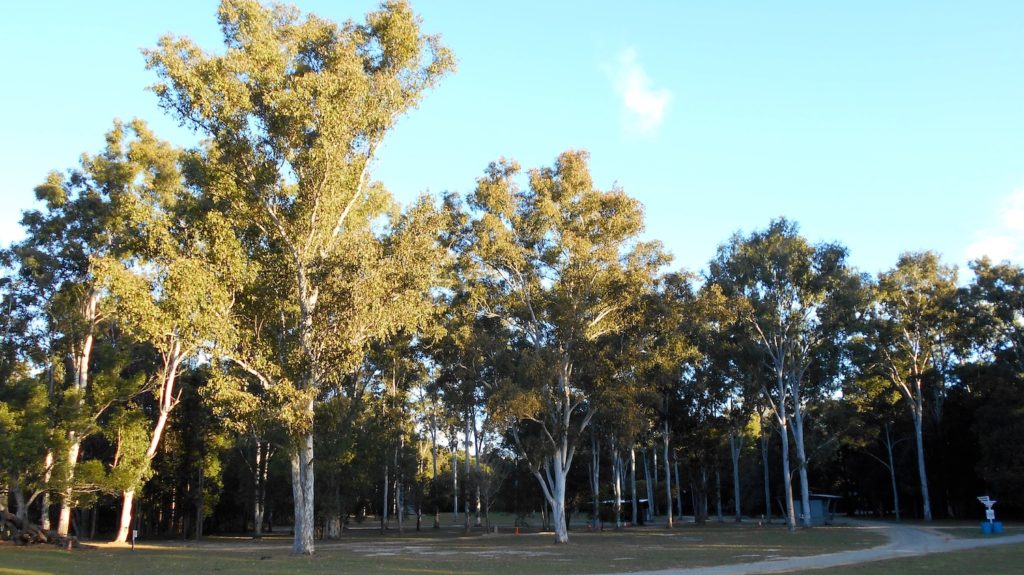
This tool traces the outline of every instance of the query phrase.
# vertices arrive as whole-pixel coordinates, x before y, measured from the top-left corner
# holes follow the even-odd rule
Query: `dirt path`
[[[781,573],[863,563],[881,560],[955,551],[1003,544],[1024,543],[1024,535],[1020,535],[985,538],[955,538],[926,527],[897,525],[851,520],[849,524],[865,529],[877,529],[890,539],[888,544],[868,549],[746,563],[697,568],[656,570],[632,573],[628,575],[736,575]]]

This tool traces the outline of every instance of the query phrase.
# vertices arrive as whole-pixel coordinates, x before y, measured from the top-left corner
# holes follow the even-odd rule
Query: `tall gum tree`
[[[745,298],[749,306],[745,319],[749,338],[764,354],[773,373],[773,384],[763,387],[763,395],[770,404],[780,434],[788,526],[792,531],[797,526],[791,488],[789,444],[791,434],[796,453],[804,527],[811,526],[807,469],[808,460],[804,440],[804,411],[807,401],[830,383],[829,368],[835,366],[836,340],[845,333],[840,327],[853,317],[853,310],[842,307],[856,301],[846,293],[856,291],[857,277],[846,267],[846,248],[833,244],[812,245],[798,233],[797,225],[782,218],[771,222],[768,228],[745,237],[737,235],[719,249],[718,256],[709,265],[709,281],[720,285],[726,295]]]
[[[64,434],[62,453],[54,455],[55,482],[60,485],[61,499],[57,529],[58,535],[67,536],[74,504],[74,482],[83,440],[97,429],[93,423],[110,404],[106,397],[93,401],[99,394],[90,380],[90,366],[99,329],[107,316],[103,291],[96,270],[96,260],[122,250],[120,239],[113,234],[114,220],[112,205],[124,182],[123,174],[113,167],[120,149],[110,141],[108,134],[108,146],[98,155],[83,154],[79,168],[64,174],[52,172],[44,183],[35,188],[36,198],[44,203],[43,209],[24,212],[22,222],[27,238],[11,248],[19,263],[21,276],[40,303],[40,318],[55,345],[50,354],[65,356],[68,367],[66,381],[52,382],[53,393],[60,396],[63,405],[62,420],[55,424]]]
[[[902,396],[913,420],[923,517],[927,522],[933,519],[925,460],[923,429],[926,393],[929,387],[943,385],[940,365],[944,342],[949,339],[955,327],[954,309],[957,295],[956,269],[942,264],[935,252],[905,253],[893,269],[881,274],[874,289],[873,303],[865,317],[865,338],[869,355],[865,361],[871,372],[886,379]]]
[[[501,319],[511,331],[513,348],[519,352],[517,370],[492,397],[491,409],[499,409],[509,423],[552,512],[556,543],[568,543],[565,509],[566,483],[579,439],[598,410],[602,387],[614,387],[617,381],[590,373],[585,360],[597,340],[617,333],[628,323],[630,306],[650,288],[657,270],[667,260],[658,245],[638,242],[643,226],[642,206],[619,189],[603,191],[594,188],[584,152],[572,151],[561,154],[553,166],[530,170],[528,189],[520,189],[515,181],[521,170],[515,162],[504,160],[490,164],[470,199],[471,217],[467,255],[478,264],[482,286],[481,313]]]
[[[122,174],[122,187],[113,204],[115,232],[127,244],[120,258],[112,255],[96,259],[97,271],[121,326],[142,342],[151,345],[159,357],[159,367],[142,391],[153,395],[156,416],[146,433],[144,459],[123,480],[121,518],[115,541],[125,543],[130,528],[134,496],[155,457],[171,413],[180,400],[179,375],[186,363],[214,342],[229,337],[229,317],[234,295],[246,271],[240,245],[219,212],[211,209],[185,187],[179,168],[183,153],[159,139],[138,119],[129,126],[116,125],[108,136],[109,148],[122,150],[120,154],[111,154],[109,168]]]
[[[960,385],[965,388],[979,401],[972,431],[976,434],[979,458],[976,468],[1000,500],[1017,509],[1021,509],[1024,498],[1024,458],[1020,457],[1019,443],[1024,423],[1024,323],[1024,266],[1004,261],[996,264],[986,258],[970,263],[975,279],[960,289],[960,314],[956,323],[961,348],[967,348],[971,361],[959,368]]]
[[[217,13],[227,51],[221,55],[206,54],[188,38],[163,37],[157,48],[145,52],[149,65],[163,80],[153,88],[165,110],[209,139],[206,152],[209,192],[224,196],[239,227],[255,227],[259,256],[278,269],[282,284],[276,287],[294,304],[294,324],[289,327],[297,334],[296,369],[286,377],[303,403],[296,410],[306,421],[295,428],[292,456],[295,528],[294,553],[313,553],[314,497],[313,417],[315,393],[329,373],[317,321],[345,321],[344,314],[320,314],[327,289],[344,290],[345,282],[358,283],[354,278],[337,277],[337,270],[351,271],[336,260],[347,258],[360,272],[373,268],[372,250],[358,248],[375,241],[369,224],[386,210],[384,194],[370,183],[368,170],[378,147],[399,116],[417,104],[424,92],[454,67],[453,57],[436,36],[422,35],[417,18],[404,1],[387,1],[360,25],[350,21],[340,26],[312,15],[302,17],[296,9],[283,6],[264,7],[253,0],[223,0]],[[393,317],[377,317],[385,323],[380,329],[391,330]],[[348,313],[361,314],[381,311],[347,308]]]

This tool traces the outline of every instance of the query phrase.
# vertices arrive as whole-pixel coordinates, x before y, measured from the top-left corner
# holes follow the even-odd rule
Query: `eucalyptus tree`
[[[334,373],[350,371],[359,363],[365,343],[415,321],[422,281],[432,269],[430,243],[417,238],[432,225],[429,206],[421,204],[394,241],[376,235],[374,221],[394,210],[388,195],[370,179],[369,166],[386,134],[402,114],[417,104],[424,93],[453,68],[453,57],[436,36],[423,35],[417,18],[405,2],[389,1],[359,24],[350,21],[341,26],[287,6],[266,8],[251,0],[223,0],[217,13],[227,51],[220,55],[207,54],[188,38],[164,37],[156,49],[146,51],[148,64],[162,79],[154,88],[165,110],[209,139],[205,150],[204,189],[228,205],[233,227],[253,233],[253,256],[281,282],[273,287],[289,304],[285,321],[296,340],[284,362],[243,360],[260,380],[271,380],[267,373],[294,390],[292,464],[296,553],[313,553],[314,489],[312,420],[317,392]],[[278,321],[277,314],[264,320]]]
[[[968,358],[958,369],[961,387],[967,392],[975,409],[972,430],[976,435],[978,460],[976,466],[979,475],[999,498],[1011,508],[1024,509],[1024,461],[1020,456],[1019,444],[1024,421],[1024,299],[1024,266],[1004,261],[999,263],[983,259],[970,263],[974,276],[970,284],[961,288],[956,328],[962,354]]]
[[[707,409],[714,414],[714,424],[724,426],[728,441],[733,480],[734,520],[741,521],[741,497],[739,459],[752,406],[756,403],[758,389],[755,384],[762,362],[752,360],[748,344],[743,338],[741,320],[747,310],[745,300],[726,296],[717,284],[705,284],[696,290],[680,283],[676,292],[686,306],[679,328],[692,343],[691,359],[686,366],[689,380],[705,391],[700,400],[702,409]],[[686,391],[681,389],[681,396],[687,397]]]
[[[974,276],[970,284],[959,290],[957,334],[964,347],[986,361],[1006,363],[1018,372],[1024,372],[1024,266],[1004,261],[998,264],[984,257],[969,264]]]
[[[897,437],[898,429],[895,425],[899,418],[899,410],[900,394],[891,385],[888,378],[880,376],[869,369],[850,380],[843,390],[843,403],[849,413],[847,417],[852,420],[848,431],[843,434],[842,441],[883,466],[888,473],[893,505],[896,521],[901,521],[901,510],[899,494],[898,468],[896,462],[896,447],[909,437]],[[881,456],[875,454],[871,448],[876,446],[882,447],[883,452]],[[856,360],[868,360],[864,356]],[[865,363],[865,367],[871,364]]]
[[[669,274],[660,280],[658,290],[651,294],[643,323],[648,339],[635,363],[639,366],[644,380],[648,382],[656,396],[656,411],[660,420],[667,508],[672,509],[670,452],[673,429],[688,419],[683,412],[691,409],[707,409],[711,413],[723,410],[730,381],[717,367],[716,358],[728,356],[729,342],[723,337],[735,321],[736,311],[743,302],[732,302],[714,285],[697,286],[693,275],[683,272]],[[695,384],[708,392],[697,398],[691,394]],[[667,525],[672,528],[672,515],[669,511]]]
[[[427,376],[427,370],[419,355],[412,332],[401,332],[373,346],[367,359],[372,364],[378,388],[377,392],[383,438],[376,447],[382,451],[383,475],[382,528],[388,528],[388,510],[393,500],[398,531],[404,531],[404,512],[407,492],[414,481],[418,453],[416,449],[416,435],[411,414],[413,388],[424,386]],[[389,490],[394,494],[389,497]]]
[[[25,230],[25,239],[13,246],[21,278],[38,302],[38,318],[52,347],[47,353],[53,362],[65,357],[69,365],[64,382],[53,379],[52,394],[60,399],[62,421],[57,426],[65,435],[61,454],[54,458],[55,481],[61,485],[61,506],[57,529],[58,535],[67,536],[74,502],[74,482],[82,441],[97,430],[94,422],[113,402],[113,397],[90,382],[90,366],[99,329],[110,313],[103,303],[104,291],[97,269],[99,259],[124,251],[122,239],[114,233],[116,225],[113,206],[126,184],[124,175],[116,168],[120,149],[110,140],[99,155],[82,155],[79,168],[63,174],[54,171],[35,190],[36,197],[43,203],[43,209],[25,211],[21,223]]]
[[[152,393],[155,405],[155,418],[145,436],[144,458],[134,468],[135,477],[125,477],[120,525],[114,541],[125,542],[130,528],[134,495],[158,450],[169,416],[181,397],[177,379],[185,364],[217,341],[230,337],[229,315],[235,292],[244,280],[247,270],[238,241],[228,229],[222,215],[185,187],[180,168],[182,152],[158,138],[138,119],[126,127],[118,123],[108,135],[107,170],[120,174],[121,186],[112,204],[113,221],[112,232],[122,239],[123,252],[93,258],[97,274],[122,329],[153,348],[160,359],[159,366],[142,392]]]
[[[593,492],[595,518],[600,516],[599,496],[600,490],[599,472],[600,468],[601,438],[607,443],[606,450],[611,459],[611,486],[614,498],[613,507],[616,529],[621,528],[623,491],[629,488],[631,524],[638,524],[639,503],[636,488],[635,449],[641,438],[650,438],[656,432],[659,409],[663,407],[662,398],[649,376],[658,362],[651,359],[656,338],[647,321],[658,307],[654,284],[628,305],[626,315],[630,319],[617,334],[598,339],[579,363],[588,367],[581,375],[598,380],[592,403],[601,407],[591,422],[591,487]],[[630,473],[627,485],[627,468]]]
[[[874,301],[865,318],[866,367],[870,372],[885,378],[903,397],[912,417],[924,519],[930,521],[932,517],[924,450],[923,425],[925,414],[925,400],[930,388],[941,387],[943,383],[939,362],[955,326],[954,308],[957,294],[956,269],[942,264],[934,251],[903,254],[893,269],[881,274],[873,291]]]
[[[53,449],[55,438],[51,432],[48,412],[51,408],[45,384],[28,373],[27,365],[6,367],[7,372],[0,384],[0,497],[5,511],[8,496],[13,496],[15,504],[14,513],[22,521],[28,520],[28,508],[49,489],[48,480],[51,464],[45,456]]]
[[[485,282],[481,282],[475,264],[469,254],[463,252],[455,257],[450,284],[438,295],[434,323],[438,328],[423,342],[423,349],[434,369],[434,376],[428,391],[442,401],[450,419],[459,422],[450,440],[456,442],[461,431],[463,439],[465,468],[462,483],[466,489],[463,504],[465,513],[464,526],[469,529],[470,492],[475,491],[476,522],[478,527],[485,518],[483,456],[489,445],[484,440],[494,424],[486,405],[489,398],[500,386],[503,378],[507,376],[514,354],[509,346],[510,333],[499,318],[478,313],[477,302],[486,288]],[[453,249],[464,248],[468,237],[458,230],[467,224],[467,215],[455,197],[448,197],[447,201],[450,219],[449,242]],[[470,451],[472,446],[475,457],[471,467]]]
[[[810,527],[807,457],[804,442],[804,409],[809,397],[821,392],[833,382],[827,366],[834,371],[839,346],[845,334],[843,328],[854,316],[854,299],[846,293],[856,290],[859,279],[846,267],[846,248],[833,244],[812,245],[798,233],[797,225],[784,219],[773,220],[766,230],[755,232],[746,237],[737,234],[721,247],[709,267],[709,282],[720,285],[727,296],[744,298],[749,306],[744,317],[748,338],[756,344],[772,368],[774,382],[762,388],[764,398],[769,402],[780,434],[788,525],[791,530],[796,528],[790,473],[789,438],[791,421],[800,483],[804,525]]]
[[[629,306],[651,287],[657,268],[667,261],[659,246],[637,241],[644,224],[640,204],[618,189],[603,191],[594,188],[584,151],[562,153],[553,166],[530,170],[528,188],[518,187],[519,165],[507,159],[491,163],[468,202],[472,212],[467,253],[479,267],[482,292],[477,304],[482,314],[500,319],[511,332],[513,348],[518,352],[514,370],[492,397],[491,404],[510,425],[521,455],[528,460],[552,513],[556,543],[568,542],[565,512],[566,482],[580,437],[600,408],[600,396],[626,391],[611,374],[595,373],[585,362],[596,341],[619,333],[631,320]]]
[[[38,349],[32,330],[34,299],[18,276],[13,254],[8,250],[1,250],[0,255],[0,356],[0,510],[6,510],[8,496],[13,495],[15,502],[15,514],[23,521],[28,520],[27,511],[34,500],[47,492],[47,477],[52,466],[53,441],[48,412],[51,408],[44,373],[32,376],[32,363],[38,360]],[[44,515],[49,513],[44,504]]]

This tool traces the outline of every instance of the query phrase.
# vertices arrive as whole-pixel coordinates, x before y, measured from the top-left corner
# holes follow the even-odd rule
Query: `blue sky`
[[[400,198],[408,200],[423,190],[468,192],[488,162],[505,155],[528,167],[549,164],[565,148],[587,148],[598,187],[619,185],[646,205],[649,237],[663,241],[681,266],[700,270],[732,232],[760,229],[777,215],[795,219],[811,241],[838,241],[849,247],[853,264],[872,274],[892,266],[902,251],[933,249],[958,266],[981,254],[1024,263],[1024,2],[630,2],[468,2],[412,0],[427,32],[440,32],[459,58],[459,69],[396,127],[380,154],[374,172]],[[81,152],[97,152],[113,118],[144,117],[163,137],[184,145],[196,139],[164,116],[145,87],[154,81],[138,53],[166,32],[190,36],[210,50],[220,51],[214,1],[110,2],[20,2],[6,8],[0,31],[4,76],[0,99],[0,199],[0,243],[17,239],[20,211],[33,206],[33,188],[49,170],[74,167]],[[299,8],[337,21],[362,17],[375,1],[298,1]]]

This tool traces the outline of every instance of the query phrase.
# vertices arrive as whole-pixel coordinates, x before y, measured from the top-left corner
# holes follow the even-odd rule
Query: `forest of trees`
[[[294,529],[294,553],[313,553],[316,538],[339,538],[346,525],[376,520],[382,529],[427,529],[458,520],[467,530],[488,524],[488,512],[537,513],[559,542],[569,541],[569,517],[617,527],[649,520],[740,520],[743,516],[807,526],[810,493],[837,495],[843,512],[926,519],[980,517],[979,494],[999,499],[1000,513],[1021,516],[1024,505],[1024,268],[1011,262],[973,261],[965,278],[933,252],[907,253],[877,277],[857,272],[841,243],[812,243],[786,218],[726,239],[703,271],[673,270],[671,258],[658,242],[642,241],[643,207],[622,189],[595,187],[585,151],[565,151],[548,165],[526,169],[506,158],[484,167],[469,195],[426,196],[400,206],[370,172],[377,149],[395,122],[456,67],[454,56],[402,0],[389,0],[360,23],[336,24],[284,7],[269,8],[248,0],[223,0],[218,15],[225,45],[222,54],[208,53],[184,37],[165,37],[145,55],[162,109],[203,138],[188,150],[158,138],[142,120],[116,121],[97,150],[34,188],[39,208],[23,213],[24,238],[0,252],[0,510],[6,536],[28,524],[79,538],[178,537]]]

